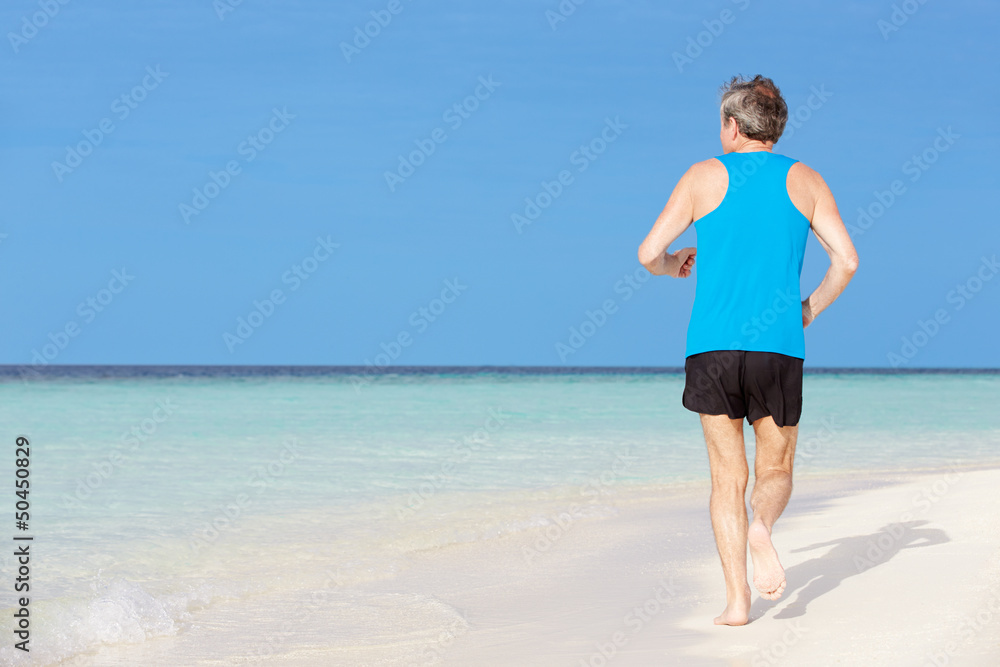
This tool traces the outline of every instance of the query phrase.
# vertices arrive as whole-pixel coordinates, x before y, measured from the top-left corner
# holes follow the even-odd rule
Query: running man
[[[858,267],[858,257],[828,186],[817,172],[796,160],[771,152],[787,122],[787,105],[772,80],[759,75],[749,80],[737,76],[722,87],[720,137],[724,155],[694,164],[683,175],[638,252],[640,262],[653,274],[684,278],[690,276],[697,256],[699,268],[694,304],[687,334],[683,406],[700,415],[709,457],[712,485],[710,504],[711,521],[726,581],[727,605],[715,624],[740,625],[747,623],[751,600],[746,558],[748,544],[754,570],[753,583],[763,598],[777,600],[785,589],[785,574],[771,539],[772,527],[790,499],[796,438],[801,410],[805,328],[841,294]],[[800,299],[800,274],[810,228],[832,262],[819,287],[805,300]],[[755,436],[754,485],[750,500],[753,518],[749,525],[745,497],[749,474],[743,434],[743,418],[752,424]],[[667,249],[694,221],[698,248]]]

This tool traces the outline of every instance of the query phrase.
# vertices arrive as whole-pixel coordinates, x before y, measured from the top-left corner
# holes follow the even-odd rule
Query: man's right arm
[[[688,169],[675,187],[666,205],[638,250],[638,257],[641,264],[654,275],[668,275],[674,277],[689,277],[695,261],[696,248],[684,248],[673,253],[668,252],[670,246],[692,224],[694,205],[694,182],[697,178],[697,174],[702,167],[700,162]]]
[[[820,285],[802,304],[804,327],[837,299],[854,275],[860,262],[854,246],[838,211],[832,192],[819,174],[813,170],[799,163],[802,167],[801,174],[812,196],[813,213],[810,219],[812,230],[822,246],[829,256],[831,264]]]

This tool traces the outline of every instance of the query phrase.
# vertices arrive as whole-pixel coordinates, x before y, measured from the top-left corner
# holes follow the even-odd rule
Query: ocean
[[[454,544],[483,542],[546,523],[561,508],[577,502],[585,516],[613,515],[615,494],[630,487],[687,485],[708,480],[708,466],[698,418],[680,405],[684,377],[679,369],[401,369],[375,374],[356,368],[65,367],[28,374],[8,366],[0,371],[0,418],[10,452],[2,468],[14,487],[16,437],[30,441],[30,520],[26,530],[15,529],[13,488],[8,496],[10,536],[31,536],[30,656],[14,648],[11,632],[4,627],[0,664],[103,664],[92,657],[110,647],[159,642],[188,633],[215,609],[232,610],[232,621],[264,599],[306,599],[311,591],[335,590],[343,622],[327,642],[364,642],[384,603],[352,594],[353,587],[372,580],[389,581],[412,553]],[[796,461],[796,475],[845,475],[1000,464],[1000,374],[991,371],[907,372],[807,371]],[[283,651],[296,640],[288,632],[238,645],[214,647],[219,664],[248,664]],[[5,591],[2,616],[11,630],[18,562],[11,545],[0,559]],[[424,600],[402,607],[410,619],[441,619],[453,613]],[[748,456],[753,454],[752,428],[746,426]]]

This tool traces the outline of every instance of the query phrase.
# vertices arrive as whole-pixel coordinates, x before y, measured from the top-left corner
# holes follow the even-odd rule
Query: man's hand
[[[802,320],[804,329],[808,327],[812,322],[814,320],[814,316],[808,298],[802,301]]]
[[[673,259],[671,269],[668,275],[677,278],[685,278],[690,276],[696,257],[696,248],[692,247],[687,247],[670,254]]]

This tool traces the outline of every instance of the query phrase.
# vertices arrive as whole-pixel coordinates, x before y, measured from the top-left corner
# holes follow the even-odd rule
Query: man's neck
[[[749,140],[737,146],[733,152],[737,152],[741,153],[746,152],[753,152],[762,151],[771,152],[773,144],[769,142],[764,142],[757,140]]]

